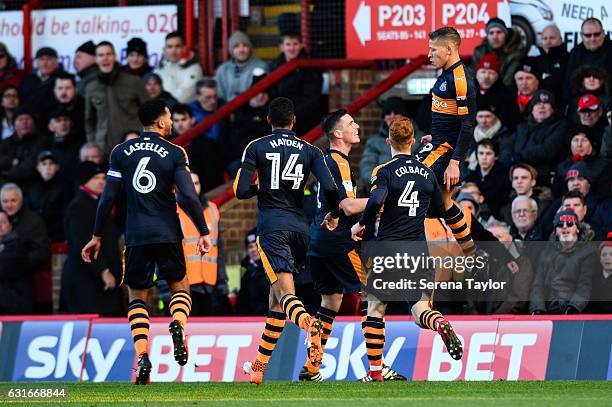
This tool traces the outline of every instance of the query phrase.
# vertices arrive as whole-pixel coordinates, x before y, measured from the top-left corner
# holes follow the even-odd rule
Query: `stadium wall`
[[[551,317],[501,316],[497,317],[465,316],[451,318],[465,345],[463,361],[455,361],[450,358],[438,336],[432,332],[418,329],[408,317],[388,317],[386,326],[385,362],[411,380],[612,380],[612,315],[605,316]],[[122,319],[105,319],[90,315],[74,316],[65,315],[53,317],[0,317],[0,381],[128,381],[132,379],[135,356],[128,324]],[[152,381],[244,381],[247,377],[241,373],[242,363],[255,355],[264,321],[260,317],[215,318],[192,318],[188,324],[190,363],[180,368],[173,359],[171,338],[167,332],[168,318],[152,319],[150,334],[150,354],[153,365]],[[327,345],[322,373],[326,380],[355,380],[366,374],[367,360],[359,319],[352,317],[339,317]],[[289,322],[266,372],[266,380],[295,380],[305,359],[304,334]]]

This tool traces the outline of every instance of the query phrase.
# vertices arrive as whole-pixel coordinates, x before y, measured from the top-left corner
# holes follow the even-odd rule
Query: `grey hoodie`
[[[233,58],[220,65],[217,70],[215,76],[219,98],[229,101],[249,88],[252,82],[253,72],[256,68],[260,68],[265,72],[269,71],[268,65],[263,61],[258,58],[252,56],[252,45],[250,40],[246,34],[240,31],[235,31],[229,39],[229,51],[231,56],[234,47],[240,43],[246,44],[251,50],[251,54],[246,62],[240,63],[236,62]]]

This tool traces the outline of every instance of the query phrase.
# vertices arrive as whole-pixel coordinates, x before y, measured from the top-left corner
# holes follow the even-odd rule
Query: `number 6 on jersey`
[[[151,158],[149,157],[143,157],[139,162],[136,169],[132,179],[132,185],[135,190],[140,193],[145,194],[149,193],[155,189],[156,185],[156,178],[154,174],[150,171],[145,168],[149,162]],[[145,183],[140,182],[144,179]]]

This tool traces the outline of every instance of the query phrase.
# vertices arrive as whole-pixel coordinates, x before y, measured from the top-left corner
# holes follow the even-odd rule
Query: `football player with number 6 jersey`
[[[105,189],[99,201],[92,239],[82,250],[83,261],[88,262],[97,258],[100,248],[101,227],[111,211],[123,184],[127,200],[126,244],[123,282],[129,286],[129,299],[128,316],[138,360],[135,384],[149,384],[152,365],[148,357],[149,314],[146,303],[155,273],[169,284],[172,294],[169,305],[172,316],[169,330],[173,340],[175,360],[182,366],[187,363],[188,355],[185,339],[184,328],[191,309],[190,285],[186,275],[185,255],[182,243],[183,236],[176,208],[177,202],[193,220],[200,234],[197,247],[200,256],[210,251],[211,243],[202,208],[198,198],[189,172],[187,156],[184,149],[164,139],[171,135],[172,123],[170,111],[162,100],[146,101],[139,109],[138,116],[144,127],[141,136],[118,145],[112,151]]]

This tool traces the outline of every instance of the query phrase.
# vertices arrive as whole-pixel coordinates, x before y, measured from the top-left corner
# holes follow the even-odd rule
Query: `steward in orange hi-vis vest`
[[[177,209],[182,230],[184,237],[183,242],[186,259],[187,275],[190,285],[203,284],[215,286],[217,282],[218,272],[218,255],[219,219],[220,217],[218,208],[213,202],[209,201],[208,206],[204,208],[203,214],[207,225],[209,229],[212,245],[210,251],[205,256],[200,256],[197,251],[197,242],[199,237],[199,233],[192,221],[182,209],[177,204]]]

